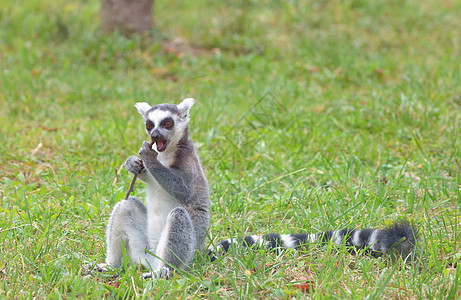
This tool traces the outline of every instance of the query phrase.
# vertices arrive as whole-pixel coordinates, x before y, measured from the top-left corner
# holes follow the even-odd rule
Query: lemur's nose
[[[154,130],[151,134],[152,141],[153,140],[158,140],[156,139],[160,138],[160,134],[158,130]]]

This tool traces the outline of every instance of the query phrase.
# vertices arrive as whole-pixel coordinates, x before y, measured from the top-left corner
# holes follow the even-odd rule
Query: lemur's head
[[[187,132],[189,117],[189,111],[194,103],[194,98],[187,98],[177,105],[164,103],[152,106],[144,102],[140,102],[135,105],[138,111],[145,119],[145,127],[152,140],[156,145],[158,153],[166,150],[168,146],[175,146]]]

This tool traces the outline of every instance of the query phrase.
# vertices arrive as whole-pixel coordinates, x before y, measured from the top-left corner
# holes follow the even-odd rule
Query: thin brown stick
[[[127,192],[125,196],[125,200],[127,200],[128,199],[130,195],[133,190],[134,186],[135,183],[137,178],[137,174],[136,173],[133,177],[131,184],[128,191]]]
[[[137,179],[138,175],[136,173],[133,177],[133,178],[130,185],[129,189],[126,194],[125,196],[125,200],[128,200],[129,197],[132,191],[133,191],[134,185]],[[150,145],[149,146],[151,149],[154,143],[154,141],[151,141]],[[142,163],[142,160],[141,161]]]

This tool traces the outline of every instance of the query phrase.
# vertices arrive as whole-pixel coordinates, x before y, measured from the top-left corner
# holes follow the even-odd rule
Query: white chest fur
[[[147,181],[146,196],[146,206],[147,210],[148,232],[147,231],[151,250],[156,248],[162,232],[165,227],[168,215],[172,209],[181,206],[179,202],[165,191],[151,175],[151,180]],[[160,159],[160,154],[158,160],[163,163]]]
[[[163,166],[169,167],[173,164],[175,157],[175,153],[173,152],[166,152],[166,151],[158,154],[157,159]]]

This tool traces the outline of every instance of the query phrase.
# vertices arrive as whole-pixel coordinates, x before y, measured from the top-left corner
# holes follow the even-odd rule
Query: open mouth
[[[157,140],[156,143],[157,147],[157,151],[162,152],[166,149],[167,145],[167,141],[165,140]]]

